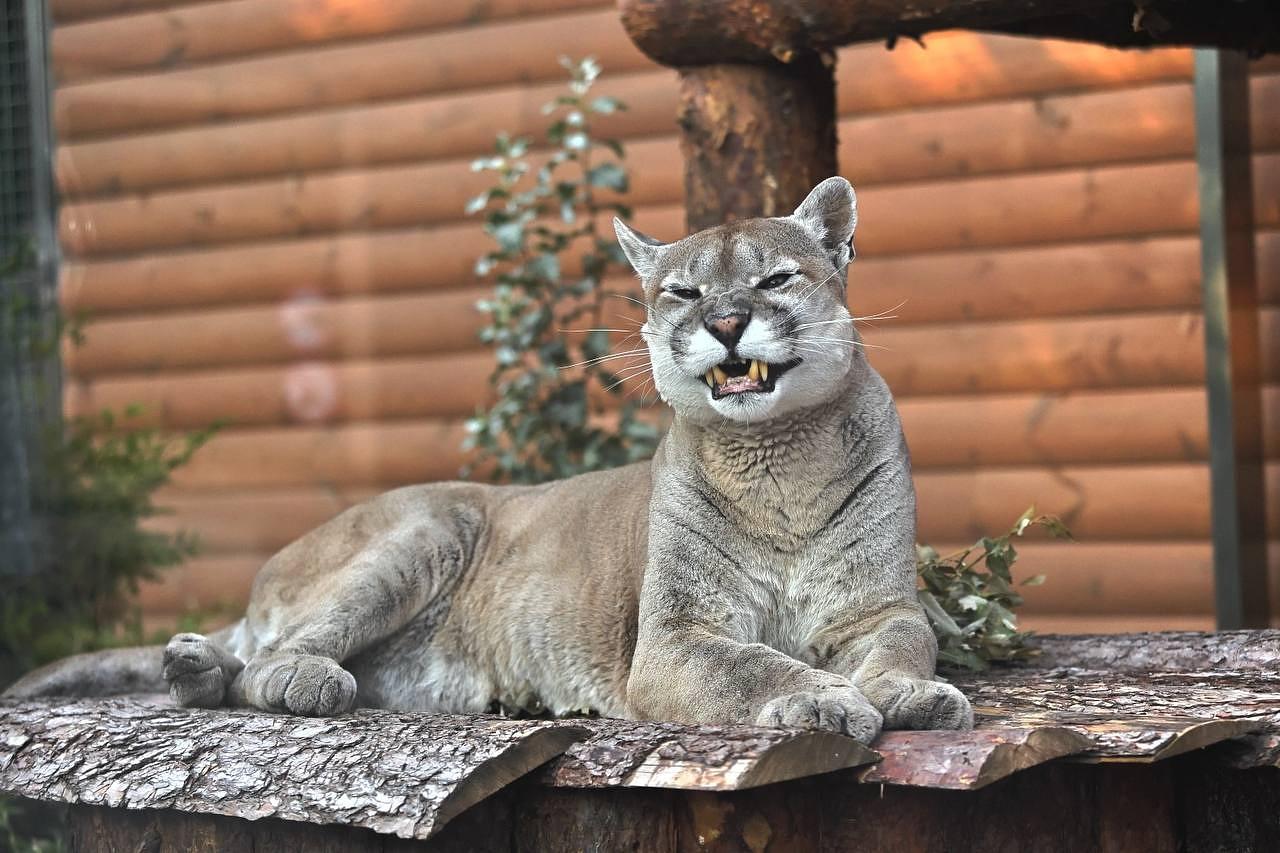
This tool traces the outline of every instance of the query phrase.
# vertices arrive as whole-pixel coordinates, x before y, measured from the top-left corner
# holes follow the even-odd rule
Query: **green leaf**
[[[585,359],[595,359],[609,353],[609,333],[602,330],[595,330],[587,334],[582,345],[582,354]]]
[[[602,96],[592,99],[589,105],[589,109],[594,112],[602,114],[609,114],[626,109],[624,104],[616,98],[605,96]]]
[[[625,171],[618,163],[606,162],[593,167],[587,172],[587,182],[594,186],[602,187],[619,192],[626,192],[628,188],[628,177]]]

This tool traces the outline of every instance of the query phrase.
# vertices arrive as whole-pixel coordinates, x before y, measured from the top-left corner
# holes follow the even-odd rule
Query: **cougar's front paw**
[[[855,687],[796,692],[773,699],[764,706],[757,718],[757,725],[795,727],[825,730],[846,734],[863,743],[870,743],[880,732],[883,722],[882,716]]]
[[[306,716],[331,716],[347,712],[354,706],[356,691],[355,677],[332,659],[313,655],[292,655],[268,661],[262,672],[255,674],[262,682],[261,697],[268,709]]]
[[[973,712],[969,700],[953,685],[938,681],[902,678],[888,681],[867,693],[875,700],[883,697],[883,702],[876,702],[883,712],[887,729],[936,729],[965,730],[973,727]]]
[[[203,635],[191,633],[174,635],[167,645],[163,654],[162,677],[168,683],[171,697],[176,704],[183,707],[216,708],[223,704],[226,687],[233,673],[227,673],[223,666],[225,655],[213,642]]]

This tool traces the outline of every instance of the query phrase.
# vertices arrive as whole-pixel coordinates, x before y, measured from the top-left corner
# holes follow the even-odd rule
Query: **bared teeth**
[[[761,381],[768,381],[768,363],[761,361],[757,361],[758,366],[759,376]]]
[[[760,381],[760,373],[759,362],[753,358],[750,362],[748,370],[748,376],[752,381]]]
[[[708,386],[714,388],[715,381],[713,371],[709,369],[704,375],[704,379]]]
[[[726,383],[728,379],[727,373],[718,366],[714,366],[711,371],[717,383],[722,385]]]

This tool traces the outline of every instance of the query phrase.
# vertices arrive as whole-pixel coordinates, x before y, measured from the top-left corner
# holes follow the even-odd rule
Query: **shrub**
[[[641,460],[651,455],[661,434],[656,424],[641,417],[641,401],[625,397],[622,382],[648,369],[638,329],[629,329],[632,348],[610,353],[611,320],[616,313],[610,300],[629,297],[611,291],[604,282],[609,271],[630,272],[606,219],[612,213],[628,219],[631,211],[622,203],[600,197],[605,192],[615,199],[628,190],[622,144],[593,136],[592,118],[625,109],[618,100],[589,94],[601,69],[592,58],[579,62],[561,60],[570,75],[568,91],[543,108],[550,121],[544,136],[549,148],[531,155],[529,139],[499,135],[494,156],[475,161],[472,169],[496,173],[497,183],[470,201],[467,212],[484,214],[484,229],[497,245],[475,264],[478,275],[495,277],[494,294],[478,305],[489,317],[480,338],[494,348],[497,365],[489,381],[497,394],[494,404],[469,420],[467,446],[498,480],[532,484]],[[623,400],[613,412],[604,402],[609,395]]]

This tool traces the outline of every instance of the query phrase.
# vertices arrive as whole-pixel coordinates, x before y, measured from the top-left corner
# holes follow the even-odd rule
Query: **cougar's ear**
[[[823,249],[837,269],[843,269],[854,257],[852,240],[857,221],[856,195],[850,183],[842,177],[827,178],[813,189],[792,215],[814,238]]]
[[[613,224],[618,241],[624,253],[641,279],[648,279],[659,267],[659,258],[666,244],[631,228],[619,218],[614,217]]]

